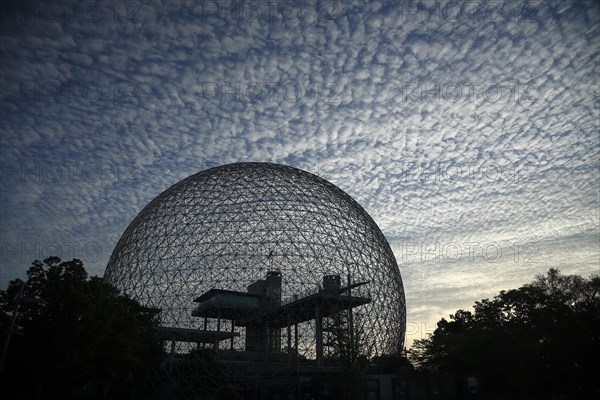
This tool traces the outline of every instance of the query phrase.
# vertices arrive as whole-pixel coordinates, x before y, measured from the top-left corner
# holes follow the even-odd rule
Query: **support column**
[[[316,340],[316,366],[323,366],[323,330],[321,312],[319,305],[317,304],[315,307],[315,312],[316,330],[315,334]]]
[[[263,336],[264,343],[265,361],[269,360],[270,340],[270,331],[268,321],[266,325],[265,324],[264,337]]]
[[[219,341],[217,338],[214,343],[214,350],[215,352],[219,350]],[[217,332],[220,332],[221,323],[221,319],[219,317],[217,320]]]
[[[172,339],[171,344],[170,354],[169,361],[169,372],[172,372],[173,368],[174,357],[175,351],[175,339]]]
[[[204,319],[203,330],[205,331],[207,330],[207,326],[208,320],[207,322],[207,317],[204,317]],[[207,343],[203,343],[203,347],[204,349],[207,348]]]
[[[232,335],[230,345],[230,349],[233,350],[234,346],[234,338],[233,334],[235,333],[235,322],[232,318],[231,323],[231,331]]]
[[[291,366],[292,357],[291,338],[291,321],[290,314],[288,311],[287,316],[287,338],[288,358],[288,366]]]
[[[298,348],[298,325],[297,322],[294,326],[294,338],[295,346],[294,346],[296,353],[299,353]]]

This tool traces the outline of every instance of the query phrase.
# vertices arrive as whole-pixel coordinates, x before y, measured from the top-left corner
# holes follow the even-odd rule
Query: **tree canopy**
[[[481,381],[483,391],[488,394],[503,395],[507,398],[549,398],[562,395],[566,398],[596,398],[600,393],[600,388],[595,374],[600,368],[598,357],[600,353],[600,276],[593,276],[588,279],[575,275],[563,275],[556,269],[551,269],[544,275],[538,275],[533,282],[516,289],[501,292],[492,299],[485,299],[474,303],[474,311],[459,310],[447,320],[443,319],[438,322],[436,330],[428,338],[416,341],[409,353],[410,358],[419,368],[436,372],[478,377]]]
[[[63,262],[57,257],[51,257],[42,262],[35,260],[27,272],[27,281],[15,280],[10,282],[6,290],[0,291],[0,327],[6,336],[16,303],[20,303],[2,374],[2,388],[0,392],[3,398],[37,398],[44,399],[99,398],[114,399],[130,397],[130,390],[159,364],[163,356],[163,347],[154,332],[157,315],[155,311],[141,306],[136,302],[122,295],[114,288],[99,277],[89,277],[79,259]],[[19,292],[23,284],[22,295],[19,300]]]

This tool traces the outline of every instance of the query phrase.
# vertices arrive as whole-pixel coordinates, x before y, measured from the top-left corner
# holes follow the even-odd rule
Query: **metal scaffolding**
[[[213,168],[188,177],[165,191],[148,204],[131,223],[117,244],[105,272],[105,279],[144,305],[162,310],[159,335],[168,342],[171,370],[176,369],[189,354],[197,354],[225,365],[225,375],[251,369],[254,362],[262,362],[261,374],[268,375],[265,360],[277,375],[283,365],[307,366],[326,368],[328,361],[341,351],[334,346],[342,324],[349,337],[351,354],[368,348],[368,356],[396,353],[403,348],[406,321],[404,292],[400,272],[388,243],[375,222],[357,202],[334,185],[312,174],[292,167],[265,163],[240,163]],[[360,332],[363,349],[355,348],[355,332]]]

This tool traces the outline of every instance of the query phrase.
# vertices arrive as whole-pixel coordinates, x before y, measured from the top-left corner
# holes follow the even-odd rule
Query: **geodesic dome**
[[[281,302],[318,290],[324,275],[338,274],[344,282],[369,282],[354,291],[370,298],[370,302],[356,309],[356,327],[368,341],[370,355],[397,352],[403,347],[406,321],[404,292],[400,273],[394,256],[386,239],[374,221],[360,205],[342,190],[316,175],[288,166],[264,163],[239,163],[214,168],[192,175],[169,188],[149,203],[130,224],[120,239],[109,261],[104,277],[121,291],[145,305],[161,309],[161,326],[182,328],[207,329],[201,320],[192,316],[193,300],[213,288],[244,292],[251,283],[264,278],[267,271],[281,271]],[[300,325],[298,352],[309,358],[314,350],[314,322],[308,321]],[[226,322],[210,320],[207,328],[227,330]],[[244,328],[235,326],[240,335],[236,339],[235,348],[242,349]]]

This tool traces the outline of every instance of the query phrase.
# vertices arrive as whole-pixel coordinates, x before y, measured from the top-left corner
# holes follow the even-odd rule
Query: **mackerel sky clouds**
[[[409,343],[433,329],[438,318],[505,289],[519,286],[551,267],[587,276],[599,270],[599,160],[598,99],[600,4],[594,1],[352,2],[322,1],[86,1],[2,2],[0,33],[0,243],[0,287],[23,274],[33,259],[55,254],[82,259],[92,274],[101,274],[120,235],[143,206],[169,186],[194,173],[213,166],[240,161],[268,161],[295,166],[326,178],[354,197],[369,212],[388,238],[402,272],[407,298]]]

